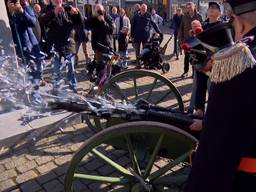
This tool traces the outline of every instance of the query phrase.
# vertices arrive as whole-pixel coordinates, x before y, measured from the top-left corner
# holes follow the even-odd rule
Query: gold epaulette
[[[212,56],[213,64],[212,71],[210,75],[211,81],[215,83],[219,83],[224,82],[230,80],[244,72],[247,68],[252,68],[256,65],[256,61],[247,45],[244,43],[240,42],[238,43],[237,43],[231,47],[223,49],[219,51]]]

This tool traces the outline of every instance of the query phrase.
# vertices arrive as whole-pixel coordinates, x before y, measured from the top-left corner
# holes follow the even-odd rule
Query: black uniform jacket
[[[235,182],[238,167],[241,157],[256,157],[256,72],[256,67],[248,69],[241,74],[228,81],[216,84],[212,82],[209,97],[208,105],[203,125],[203,131],[202,131],[198,150],[193,163],[187,187],[186,192],[230,192]],[[254,55],[256,55],[256,39],[250,44],[250,48]],[[254,28],[245,36],[256,35],[256,28]],[[256,183],[254,183],[255,188],[249,191],[256,191]]]

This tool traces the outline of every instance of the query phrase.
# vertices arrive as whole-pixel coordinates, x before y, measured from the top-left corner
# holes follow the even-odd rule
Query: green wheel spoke
[[[134,84],[135,98],[137,101],[138,97],[138,91],[136,79],[134,76],[133,80]]]
[[[121,184],[126,184],[130,181],[128,179],[115,177],[102,176],[94,175],[90,175],[78,173],[75,173],[74,175],[74,179],[81,179],[95,181],[104,183]]]
[[[133,148],[130,136],[125,136],[125,138],[127,145],[129,153],[130,159],[131,159],[134,171],[138,174],[141,175],[141,171],[139,166],[135,152],[135,150]]]
[[[167,93],[162,96],[159,100],[154,103],[157,104],[158,104],[162,101],[171,93],[172,93],[172,90],[169,90]]]
[[[116,169],[118,171],[122,174],[126,176],[133,176],[133,175],[130,171],[126,169],[122,166],[118,164],[105,155],[95,149],[91,149],[93,150],[91,152],[98,157],[104,161],[109,165]]]
[[[169,170],[178,164],[183,161],[190,155],[191,151],[190,149],[189,151],[180,156],[173,161],[169,163],[163,167],[161,168],[157,171],[153,173],[149,176],[149,180],[153,180],[152,181],[162,176],[163,175]]]
[[[157,78],[155,78],[153,82],[153,84],[150,89],[147,97],[146,96],[146,100],[150,100],[148,99],[150,98],[155,87],[157,82]]]
[[[164,137],[164,134],[161,134],[159,138],[152,154],[149,161],[144,174],[143,177],[143,178],[147,178],[150,173],[153,166],[154,162],[159,150]]]

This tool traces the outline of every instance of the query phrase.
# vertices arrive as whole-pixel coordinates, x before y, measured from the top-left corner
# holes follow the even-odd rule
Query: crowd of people
[[[11,27],[16,47],[17,55],[25,61],[29,61],[32,55],[35,59],[36,67],[34,67],[31,74],[34,87],[36,89],[46,84],[43,74],[42,52],[47,54],[48,58],[52,57],[53,84],[56,91],[60,85],[61,75],[61,67],[64,61],[68,68],[67,77],[69,87],[73,92],[77,92],[76,66],[78,62],[78,52],[81,45],[85,58],[87,64],[90,60],[88,53],[87,46],[89,39],[89,30],[91,33],[91,46],[94,52],[94,63],[98,72],[103,68],[102,57],[103,52],[102,47],[98,46],[98,42],[108,47],[113,47],[114,51],[118,51],[122,55],[124,59],[120,66],[124,69],[128,68],[127,64],[128,52],[128,43],[131,38],[136,52],[137,59],[140,54],[140,46],[145,44],[153,33],[161,33],[159,26],[162,25],[163,19],[158,15],[154,9],[149,13],[146,4],[136,4],[134,14],[132,18],[127,18],[125,9],[113,7],[110,14],[106,12],[104,6],[100,4],[96,4],[94,13],[91,17],[87,18],[83,16],[79,9],[70,4],[63,3],[63,0],[46,0],[42,1],[38,4],[33,4],[28,0],[14,1],[16,0],[7,0],[6,3]],[[139,63],[136,67],[140,68]],[[118,42],[118,48],[116,45]]]

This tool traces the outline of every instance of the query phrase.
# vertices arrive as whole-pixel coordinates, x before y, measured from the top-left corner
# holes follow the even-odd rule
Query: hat
[[[219,49],[221,49],[225,47],[227,47],[234,44],[234,40],[232,34],[232,27],[227,23],[219,23],[205,30],[201,33],[198,34],[197,37],[202,43],[207,44],[213,47],[215,47]]]
[[[249,12],[256,10],[256,1],[254,0],[226,0],[226,3],[229,3],[233,10],[234,14],[238,15]]]
[[[211,1],[213,2],[209,2],[208,5],[209,9],[212,5],[218,6],[216,7],[220,10],[218,11],[221,11],[221,8],[219,3],[217,2]]]

